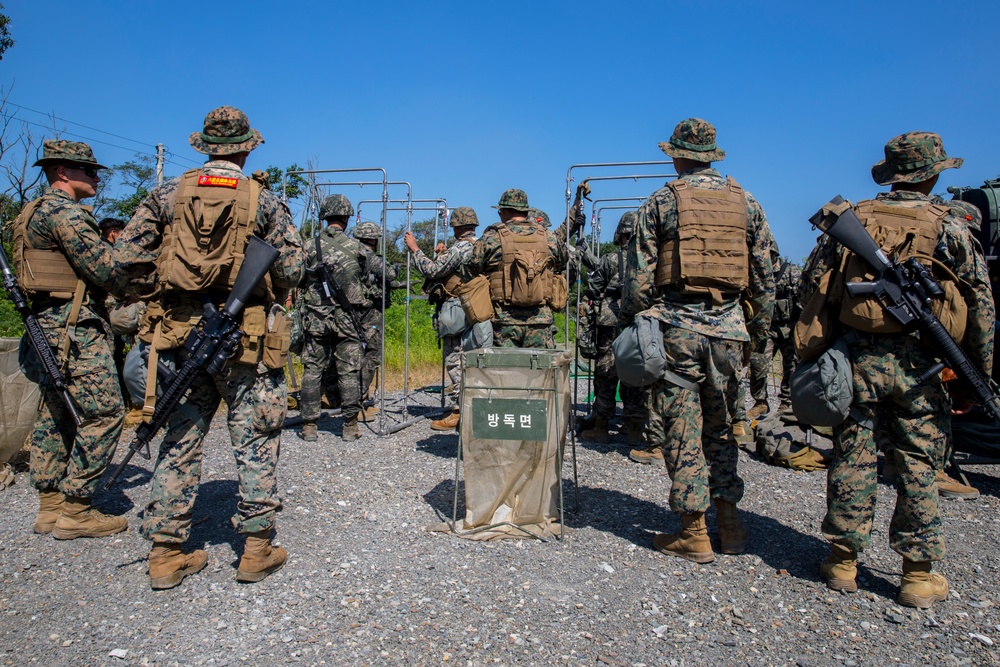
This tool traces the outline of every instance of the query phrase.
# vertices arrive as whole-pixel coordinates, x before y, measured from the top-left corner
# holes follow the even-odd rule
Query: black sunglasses
[[[93,179],[97,178],[98,174],[97,170],[93,167],[70,164],[65,166],[69,169],[74,169],[82,171],[88,178]]]

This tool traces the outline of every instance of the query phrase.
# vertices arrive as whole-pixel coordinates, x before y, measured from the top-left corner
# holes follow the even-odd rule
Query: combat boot
[[[765,400],[756,402],[754,406],[747,411],[746,416],[751,422],[758,419],[767,414],[769,410],[769,403]]]
[[[460,412],[454,411],[444,418],[437,420],[433,420],[431,423],[431,429],[438,431],[448,431],[455,430],[459,424],[460,420]]]
[[[846,546],[834,543],[831,549],[831,554],[820,565],[820,575],[827,583],[828,588],[832,590],[853,592],[857,591],[856,577],[857,573],[857,552]]]
[[[366,422],[370,421],[377,415],[379,411],[379,407],[375,405],[362,409],[361,416],[362,420]]]
[[[711,563],[715,557],[708,535],[704,511],[690,514],[681,515],[682,529],[679,533],[669,534],[658,533],[653,540],[653,544],[656,549],[665,554],[680,557],[698,563]]]
[[[903,574],[899,594],[897,600],[901,605],[923,609],[930,608],[934,602],[946,600],[949,593],[948,581],[941,575],[932,571],[932,562],[915,562],[903,559]]]
[[[627,442],[630,444],[642,444],[645,425],[645,419],[641,418],[628,418],[626,421],[626,430]]]
[[[635,449],[630,451],[629,458],[634,461],[642,464],[659,463],[664,463],[664,457],[661,445],[655,445],[642,449]]]
[[[941,470],[936,473],[935,483],[940,497],[945,498],[971,500],[980,497],[980,492],[974,487],[964,484],[960,481],[951,477],[945,471]]]
[[[180,584],[185,577],[192,575],[204,569],[207,563],[207,553],[203,550],[196,550],[190,553],[182,552],[180,544],[154,542],[148,557],[148,566],[151,588],[155,590],[161,590],[173,588]]]
[[[303,422],[301,431],[298,433],[301,439],[308,442],[313,442],[318,440],[318,430],[316,422]]]
[[[600,417],[595,417],[593,426],[581,432],[579,436],[581,439],[593,441],[607,441],[611,437],[608,431],[608,420]]]
[[[38,534],[49,534],[52,532],[54,525],[61,514],[64,501],[64,496],[61,491],[56,490],[54,491],[39,491],[39,508],[34,526],[34,532]]]
[[[744,420],[737,420],[732,423],[732,433],[735,438],[745,438],[748,434],[746,426]]]
[[[127,530],[127,520],[123,517],[106,515],[91,507],[92,499],[65,496],[61,514],[54,524],[51,535],[56,539],[67,540],[83,537],[105,537]]]
[[[279,569],[285,564],[287,557],[287,552],[283,547],[271,545],[271,530],[265,530],[254,533],[247,534],[244,553],[240,561],[236,577],[237,581],[247,583],[258,582]]]
[[[743,524],[739,515],[736,504],[716,498],[714,502],[716,509],[717,526],[720,538],[720,549],[723,554],[739,554],[743,553],[749,541],[750,536]]]
[[[346,420],[343,427],[342,438],[344,442],[351,442],[357,440],[361,437],[357,419],[357,415],[352,418]]]

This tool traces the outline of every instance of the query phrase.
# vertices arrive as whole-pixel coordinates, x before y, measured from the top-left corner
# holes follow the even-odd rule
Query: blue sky
[[[666,159],[657,147],[683,117],[700,116],[717,125],[719,145],[729,153],[719,170],[735,177],[761,201],[784,255],[800,261],[816,238],[805,219],[836,193],[857,201],[879,191],[869,176],[887,138],[916,129],[940,132],[950,155],[966,158],[963,169],[944,172],[939,186],[976,185],[1000,172],[995,38],[1000,28],[994,3],[864,2],[407,2],[91,2],[6,0],[15,45],[0,62],[0,80],[26,120],[46,122],[33,108],[119,137],[67,123],[66,130],[114,145],[92,142],[99,160],[116,164],[162,141],[171,153],[168,177],[202,161],[186,142],[210,109],[226,103],[242,108],[267,142],[250,156],[249,169],[313,160],[321,168],[384,167],[390,179],[411,181],[415,198],[445,197],[451,206],[474,206],[482,224],[496,219],[491,207],[507,187],[526,189],[531,203],[561,218],[567,167],[580,163]],[[606,181],[595,186],[595,198],[645,196],[659,187],[659,180]],[[378,197],[376,189],[341,188],[353,201]],[[579,176],[625,174],[638,170],[597,169],[576,171]],[[604,237],[609,239],[619,212],[607,211],[603,218]]]

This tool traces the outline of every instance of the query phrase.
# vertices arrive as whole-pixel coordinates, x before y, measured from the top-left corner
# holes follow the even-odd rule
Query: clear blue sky
[[[910,129],[940,132],[950,155],[966,158],[964,169],[945,171],[939,186],[976,185],[1000,172],[996,38],[1000,25],[995,3],[979,2],[494,2],[90,2],[5,0],[15,44],[0,63],[0,83],[12,90],[9,101],[139,142],[134,143],[67,123],[68,130],[124,148],[93,143],[100,161],[118,163],[162,141],[171,153],[170,176],[202,161],[186,142],[210,109],[226,103],[242,108],[267,140],[247,163],[250,169],[314,160],[320,168],[385,167],[391,180],[411,181],[415,198],[446,197],[451,206],[474,206],[483,224],[495,220],[492,206],[506,187],[527,190],[531,203],[561,219],[567,167],[575,163],[666,159],[657,148],[680,119],[696,115],[714,123],[728,158],[718,166],[754,193],[763,205],[784,255],[800,261],[816,238],[805,219],[837,192],[856,201],[878,191],[869,174],[888,138]],[[600,183],[594,197],[646,196],[661,185],[655,180]],[[352,201],[379,196],[375,189],[343,188]],[[618,211],[604,215],[605,238],[610,237]],[[579,176],[625,173],[620,170],[581,170]],[[22,109],[23,118],[44,123],[39,115]]]

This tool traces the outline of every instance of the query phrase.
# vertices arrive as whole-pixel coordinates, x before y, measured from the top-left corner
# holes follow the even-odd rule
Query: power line
[[[7,103],[18,108],[52,118],[70,124],[75,125],[120,139],[142,145],[149,145],[144,142],[133,139],[102,130],[60,117],[53,113],[45,113],[13,102],[7,101]]]

